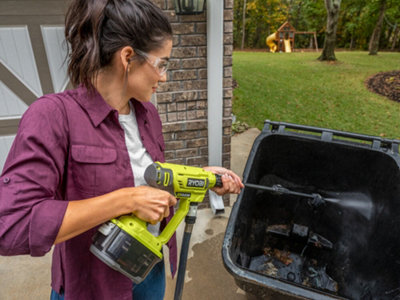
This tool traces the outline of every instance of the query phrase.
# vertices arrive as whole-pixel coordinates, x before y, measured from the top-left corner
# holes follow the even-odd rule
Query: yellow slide
[[[277,45],[273,42],[276,40],[276,32],[270,35],[266,38],[266,43],[269,48],[270,48],[270,52],[275,53],[277,49]]]
[[[286,39],[284,40],[285,52],[292,52],[290,41],[289,39]]]

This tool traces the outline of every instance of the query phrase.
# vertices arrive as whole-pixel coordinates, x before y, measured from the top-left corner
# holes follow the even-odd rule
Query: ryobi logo
[[[205,180],[200,179],[196,179],[188,178],[187,185],[189,187],[204,187],[205,183]]]

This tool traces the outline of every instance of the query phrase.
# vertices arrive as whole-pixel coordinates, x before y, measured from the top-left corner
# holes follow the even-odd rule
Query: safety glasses
[[[163,76],[166,72],[168,69],[169,64],[169,60],[165,58],[162,58],[146,53],[139,50],[135,49],[136,54],[146,59],[147,63],[154,67],[154,68],[158,73],[161,76]]]

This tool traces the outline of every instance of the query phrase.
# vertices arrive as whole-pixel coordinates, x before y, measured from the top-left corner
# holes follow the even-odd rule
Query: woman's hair
[[[150,0],[72,0],[67,12],[65,20],[65,34],[68,45],[68,74],[73,85],[83,84],[89,89],[93,89],[92,82],[102,67],[109,65],[115,52],[125,46],[130,46],[135,49],[147,52],[160,48],[166,40],[172,39],[172,32],[171,25],[161,9]]]

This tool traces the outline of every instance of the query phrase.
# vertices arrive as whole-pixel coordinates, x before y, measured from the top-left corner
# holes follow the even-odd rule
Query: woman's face
[[[146,59],[144,61],[133,59],[130,64],[127,81],[127,92],[130,98],[132,97],[140,101],[145,102],[150,101],[152,94],[156,92],[159,82],[166,82],[166,73],[162,72],[168,61],[171,53],[172,45],[172,40],[166,40],[161,48],[147,53],[134,54]]]

